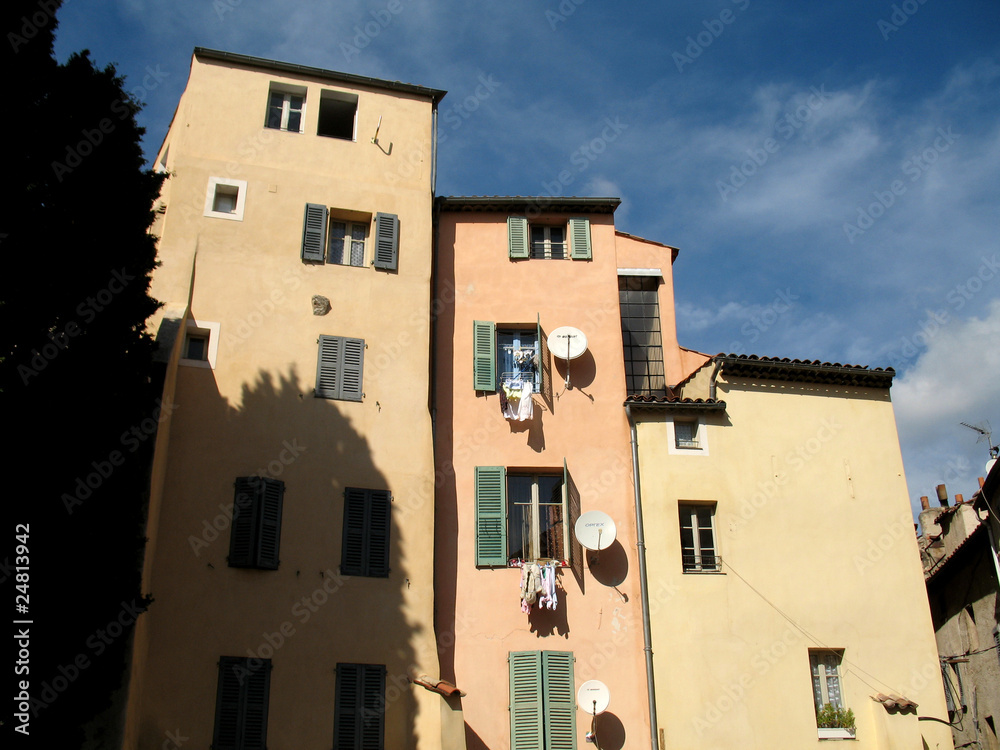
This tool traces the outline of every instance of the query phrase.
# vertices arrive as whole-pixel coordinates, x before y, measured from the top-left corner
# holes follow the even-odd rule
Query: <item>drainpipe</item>
[[[716,400],[717,382],[717,377],[721,368],[723,363],[721,358],[717,358],[715,363],[715,367],[710,382],[710,392],[709,397],[712,401]]]
[[[633,419],[630,405],[626,404],[625,409],[630,429],[635,509],[637,529],[637,544],[642,610],[645,661],[646,669],[652,750],[659,750],[652,652],[647,577],[640,484],[638,458],[637,428]]]

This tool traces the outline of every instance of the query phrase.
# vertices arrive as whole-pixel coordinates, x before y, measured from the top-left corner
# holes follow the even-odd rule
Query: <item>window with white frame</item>
[[[703,417],[698,415],[688,416],[684,414],[668,414],[666,418],[668,437],[667,445],[668,453],[672,455],[708,455],[708,431]]]
[[[695,420],[675,420],[674,424],[675,442],[675,447],[687,449],[691,448],[696,449],[700,447],[698,436],[698,422]]]
[[[718,555],[714,525],[714,519],[716,507],[714,503],[682,503],[679,507],[682,565],[683,572],[719,572],[721,568],[721,559]]]
[[[247,188],[247,181],[217,177],[210,177],[206,194],[204,209],[204,215],[215,218],[243,221]]]
[[[364,265],[366,239],[368,234],[369,222],[339,220],[332,215],[329,222],[328,237],[327,263],[346,265],[359,267]]]
[[[185,332],[180,364],[188,366],[214,369],[216,365],[220,331],[220,323],[188,319]]]
[[[529,226],[528,219],[522,216],[509,216],[508,221],[508,251],[510,259],[559,259],[592,260],[591,228],[590,221],[587,217],[575,217],[562,221],[547,222],[542,220]]]
[[[347,140],[355,140],[356,119],[359,97],[355,94],[329,90],[321,91],[317,131],[317,135]]]
[[[505,328],[497,327],[497,368],[501,386],[522,388],[525,383],[532,384],[533,392],[540,392],[541,372],[538,366],[539,357],[537,328]]]
[[[545,226],[531,225],[531,234],[530,255],[531,259],[564,259],[568,257],[566,241],[566,226]]]
[[[272,84],[269,90],[267,113],[265,127],[290,132],[301,133],[303,126],[305,109],[306,87],[285,86]]]
[[[815,707],[818,714],[827,704],[842,710],[844,706],[841,688],[840,666],[843,658],[843,650],[829,649],[810,649],[809,654]]]

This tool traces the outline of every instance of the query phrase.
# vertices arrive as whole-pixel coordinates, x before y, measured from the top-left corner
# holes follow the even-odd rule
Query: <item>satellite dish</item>
[[[582,514],[578,519],[575,525],[575,536],[582,546],[589,550],[599,551],[608,548],[616,539],[616,525],[609,515],[601,511],[595,510]]]
[[[552,331],[547,338],[547,345],[552,354],[561,359],[570,360],[575,359],[582,355],[587,349],[587,339],[584,333],[578,329],[568,326],[563,326]]]
[[[610,698],[610,693],[606,685],[602,682],[598,680],[590,680],[583,683],[578,690],[577,699],[577,703],[584,711],[593,715],[601,714],[608,709]]]

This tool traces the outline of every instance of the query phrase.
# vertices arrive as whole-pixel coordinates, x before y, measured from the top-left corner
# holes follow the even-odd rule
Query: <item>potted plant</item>
[[[855,735],[855,718],[852,710],[838,707],[828,703],[821,708],[817,714],[818,737],[824,739],[853,739]]]

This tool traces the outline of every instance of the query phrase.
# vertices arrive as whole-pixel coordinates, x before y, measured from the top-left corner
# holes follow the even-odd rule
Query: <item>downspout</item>
[[[630,405],[626,404],[625,411],[629,423],[632,460],[635,510],[637,529],[637,544],[642,610],[645,661],[646,669],[652,750],[659,750],[652,651],[647,576],[638,459],[637,427],[633,419]]]
[[[710,400],[714,401],[716,400],[717,384],[717,378],[723,363],[721,358],[717,358],[715,364],[715,368],[714,368],[710,383],[710,392],[709,396]]]
[[[432,143],[431,166],[431,187],[432,200],[436,195],[436,178],[437,166],[436,162],[437,156],[437,133],[438,115],[437,102],[432,102]]]

